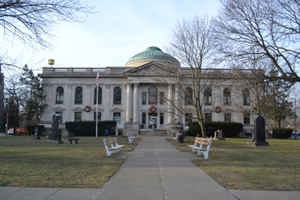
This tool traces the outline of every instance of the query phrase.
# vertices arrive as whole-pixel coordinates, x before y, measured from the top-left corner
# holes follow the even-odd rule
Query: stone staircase
[[[155,131],[151,130],[139,130],[139,134],[141,135],[148,136],[165,136],[167,135],[167,131],[165,130],[153,130]]]

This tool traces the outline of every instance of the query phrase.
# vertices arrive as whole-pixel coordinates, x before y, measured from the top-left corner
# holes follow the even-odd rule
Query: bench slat
[[[203,155],[205,159],[208,159],[208,154],[210,150],[210,147],[212,143],[212,138],[207,138],[195,137],[194,144],[192,145],[187,145],[192,148],[192,152],[196,152],[198,156],[199,155]],[[206,146],[205,148],[202,146]]]

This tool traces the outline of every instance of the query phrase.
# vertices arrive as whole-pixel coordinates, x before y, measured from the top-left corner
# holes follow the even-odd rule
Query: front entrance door
[[[149,119],[148,124],[148,128],[151,129],[157,129],[157,113],[153,114],[149,114],[148,119]]]

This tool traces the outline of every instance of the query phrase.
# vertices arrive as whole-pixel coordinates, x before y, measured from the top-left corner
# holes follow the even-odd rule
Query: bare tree
[[[244,89],[242,91],[248,90],[250,95],[248,100],[244,93],[242,95],[243,101],[243,105],[248,105],[246,112],[250,112],[264,116],[267,120],[269,128],[272,128],[272,124],[276,123],[280,129],[282,121],[289,117],[294,117],[294,113],[292,109],[292,104],[289,100],[289,96],[291,87],[291,84],[287,81],[278,78],[278,71],[270,65],[273,63],[269,62],[262,62],[254,57],[250,57],[247,64],[244,62],[233,66],[233,73],[236,80],[243,84],[239,86]],[[245,70],[239,66],[248,67],[248,70]],[[273,70],[268,71],[269,67]]]
[[[262,60],[266,59],[272,63],[271,67],[274,67],[280,74],[280,78],[293,82],[299,82],[300,78],[297,69],[300,63],[300,48],[298,44],[300,40],[300,0],[221,0],[222,5],[221,12],[217,20],[215,20],[214,32],[218,47],[221,53],[222,61],[226,58],[232,59],[247,60],[250,55]]]
[[[45,35],[49,34],[48,30],[50,25],[54,24],[61,21],[70,21],[79,20],[81,17],[78,15],[88,13],[88,8],[82,5],[79,0],[5,0],[0,2],[0,27],[4,34],[9,34],[18,38],[27,43],[38,43],[45,46],[47,43],[44,38]]]
[[[49,35],[49,26],[62,21],[78,21],[82,19],[82,15],[92,12],[91,8],[85,6],[78,0],[2,0],[0,3],[0,29],[3,34],[7,36],[16,38],[27,44],[36,44],[46,47],[48,44],[44,36]],[[18,67],[9,62],[5,56],[1,55],[0,56],[0,116],[4,114],[3,101],[4,89],[3,81],[4,77],[2,71],[3,67],[9,67],[18,68]]]
[[[171,50],[173,53],[181,62],[183,64],[190,68],[191,73],[192,89],[192,95],[193,99],[192,103],[195,109],[196,113],[197,121],[201,127],[202,136],[206,136],[204,126],[203,97],[203,92],[206,87],[208,83],[207,79],[203,77],[203,68],[207,67],[210,63],[212,54],[214,49],[213,44],[213,40],[211,32],[211,26],[209,18],[202,18],[196,17],[190,21],[183,21],[179,23],[174,31],[174,35],[171,44]],[[179,82],[183,80],[184,74],[183,72],[183,77],[179,78]]]

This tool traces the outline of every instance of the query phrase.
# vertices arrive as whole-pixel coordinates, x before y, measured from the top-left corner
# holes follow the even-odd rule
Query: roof
[[[148,47],[145,51],[139,52],[141,53],[136,54],[130,58],[126,64],[126,66],[134,66],[136,62],[137,63],[141,63],[141,61],[146,61],[146,60],[150,62],[154,60],[158,60],[167,61],[178,65],[179,63],[179,61],[177,59],[170,55],[164,52],[159,48],[154,46],[150,46],[152,47]]]

